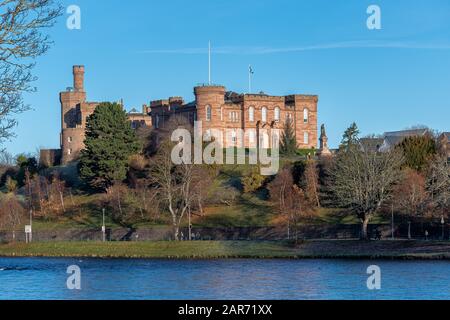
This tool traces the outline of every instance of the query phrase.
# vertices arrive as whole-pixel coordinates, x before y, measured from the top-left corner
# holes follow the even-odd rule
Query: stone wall
[[[283,240],[287,238],[287,231],[285,227],[232,227],[228,228],[193,228],[192,232],[194,240]],[[298,239],[358,239],[360,236],[360,225],[308,225],[300,227],[297,235]],[[171,227],[155,227],[153,228],[129,229],[124,228],[112,229],[107,230],[107,239],[110,241],[152,241],[173,240],[173,235]],[[101,241],[102,237],[101,228],[96,229],[76,229],[36,231],[33,234],[33,241]],[[412,236],[416,239],[423,239],[425,230],[429,231],[429,239],[437,239],[441,238],[442,228],[439,224],[412,224]],[[377,231],[381,232],[382,239],[391,239],[391,225],[369,225],[369,233],[373,238]],[[407,224],[401,224],[396,226],[395,233],[396,238],[401,238],[406,239],[408,232]],[[13,238],[13,232],[0,231],[0,241],[11,241]],[[15,233],[15,241],[25,241],[25,236],[23,231]],[[444,226],[444,238],[449,240],[449,225]],[[187,228],[183,228],[181,232],[184,239],[188,239],[188,232]],[[291,238],[296,236],[291,232]]]

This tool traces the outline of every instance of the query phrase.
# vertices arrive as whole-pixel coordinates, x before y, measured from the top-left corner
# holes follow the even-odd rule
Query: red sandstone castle
[[[214,129],[237,131],[241,129],[249,133],[244,140],[245,146],[254,145],[255,141],[261,142],[263,148],[270,148],[273,143],[269,138],[271,130],[276,129],[282,130],[287,120],[292,122],[299,147],[305,149],[316,148],[318,144],[318,128],[317,113],[318,95],[304,95],[270,96],[264,93],[256,94],[239,94],[226,91],[225,87],[207,85],[194,87],[195,101],[186,104],[181,97],[172,97],[166,100],[151,101],[149,106],[144,105],[141,113],[134,111],[127,113],[133,127],[152,126],[156,129],[162,128],[173,115],[187,118],[189,122],[202,121],[203,131]],[[60,93],[61,111],[61,150],[41,150],[41,162],[48,166],[60,163],[64,165],[78,159],[80,152],[84,147],[84,140],[87,117],[93,113],[98,103],[86,101],[86,93],[84,89],[84,66],[73,66],[74,87]],[[264,136],[259,136],[260,132],[264,132]]]

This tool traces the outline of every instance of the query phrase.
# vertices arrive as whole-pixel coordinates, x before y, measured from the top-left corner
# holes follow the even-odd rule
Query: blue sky
[[[207,46],[210,39],[213,47],[212,66],[212,81],[234,91],[245,92],[248,86],[247,65],[252,64],[254,70],[253,91],[263,91],[269,94],[280,95],[295,93],[319,95],[319,122],[326,124],[331,147],[337,146],[345,129],[351,122],[356,121],[363,135],[401,129],[423,123],[439,131],[450,131],[450,2],[446,0],[339,0],[168,0],[164,1],[144,0],[73,0],[62,2],[66,6],[74,4],[81,8],[81,30],[66,29],[66,14],[50,32],[54,45],[46,55],[38,59],[35,74],[40,78],[35,84],[38,91],[25,97],[33,110],[20,115],[15,137],[4,145],[10,153],[34,152],[40,147],[59,148],[60,110],[58,93],[72,84],[71,66],[75,64],[86,65],[86,88],[89,101],[116,101],[123,98],[128,109],[137,108],[151,100],[180,95],[189,101],[193,100],[193,87],[208,80]],[[373,3],[381,7],[382,30],[370,30],[366,27],[367,7]]]

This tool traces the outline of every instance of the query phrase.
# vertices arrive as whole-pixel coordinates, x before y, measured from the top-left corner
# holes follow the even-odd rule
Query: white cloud
[[[241,46],[235,46],[215,47],[212,49],[213,53],[218,54],[243,55],[243,54],[252,55],[258,55],[282,53],[291,53],[307,51],[320,50],[369,48],[404,49],[444,50],[450,50],[450,43],[430,43],[416,42],[394,41],[372,40],[361,40],[359,41],[350,41],[311,45],[290,47],[263,47]],[[205,54],[208,52],[208,48],[186,48],[164,49],[159,49],[141,50],[137,53],[150,54]]]

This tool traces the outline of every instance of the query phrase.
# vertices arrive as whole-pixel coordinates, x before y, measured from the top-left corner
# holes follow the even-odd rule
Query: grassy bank
[[[290,258],[294,259],[307,258],[329,258],[380,259],[450,259],[450,242],[398,241],[379,241],[369,242],[332,240],[334,241],[306,241],[296,245],[284,242],[227,241],[181,242],[111,242],[107,243],[89,242],[47,242],[27,244],[21,243],[0,244],[0,256],[17,257],[90,257],[115,258],[154,258],[187,259],[245,258]]]

